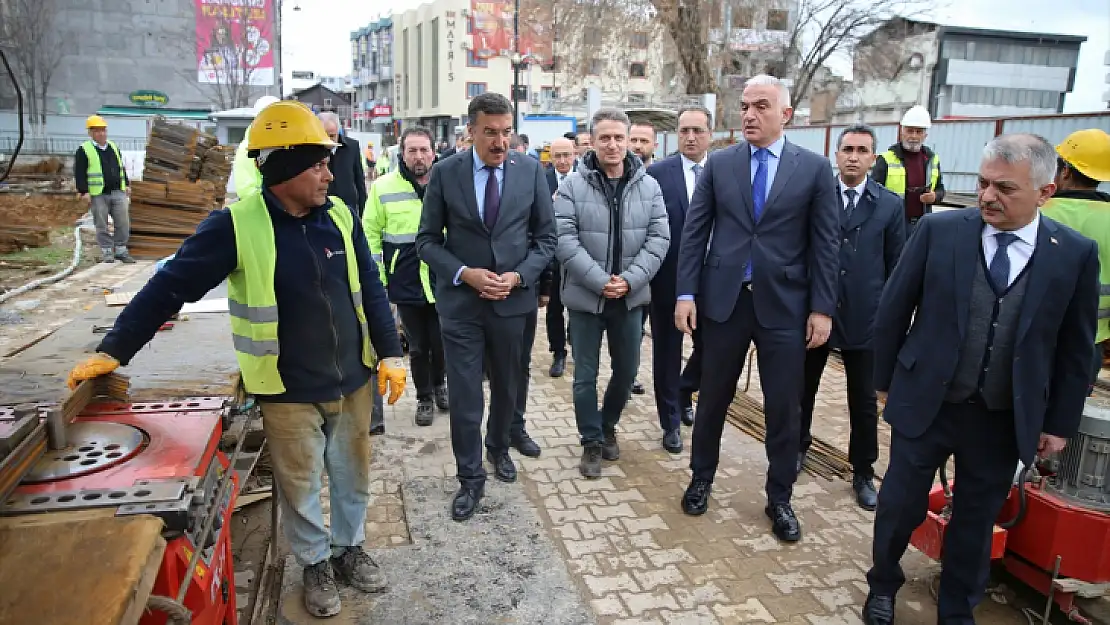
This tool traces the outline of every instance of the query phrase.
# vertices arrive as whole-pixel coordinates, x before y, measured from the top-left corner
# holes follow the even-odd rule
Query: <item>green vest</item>
[[[902,162],[893,150],[888,150],[881,155],[887,164],[888,168],[886,179],[884,186],[889,190],[904,198],[906,189],[906,173]],[[939,156],[935,154],[926,162],[926,179],[930,190],[935,190],[940,176]]]
[[[93,141],[89,140],[82,143],[82,148],[88,160],[87,171],[88,193],[92,196],[102,195],[105,187],[103,172],[99,154],[99,149]],[[126,190],[126,181],[121,153],[115,143],[109,140],[106,145],[114,152],[119,163],[120,173],[120,190]]]
[[[1100,343],[1110,338],[1110,202],[1105,202],[1068,198],[1052,198],[1040,209],[1043,215],[1065,225],[1094,240],[1098,245],[1100,266],[1100,280],[1101,284],[1096,343]]]
[[[233,222],[238,261],[237,268],[228,276],[228,297],[233,343],[245,388],[249,393],[259,395],[277,395],[286,390],[278,370],[280,347],[278,339],[279,313],[274,286],[277,253],[273,226],[264,200],[261,195],[254,195],[230,205],[229,209]],[[331,197],[333,207],[327,211],[339,230],[344,241],[349,287],[362,334],[362,361],[370,370],[376,368],[376,356],[369,340],[370,334],[362,303],[358,264],[352,242],[353,230],[356,226],[353,214],[339,198]]]
[[[397,170],[376,179],[369,189],[369,202],[363,216],[363,225],[372,255],[378,264],[382,285],[388,285],[390,277],[396,273],[398,261],[402,254],[415,254],[415,242],[421,219],[422,203],[412,185]],[[419,276],[425,299],[430,303],[436,303],[431,285],[429,268],[422,260],[419,265]]]

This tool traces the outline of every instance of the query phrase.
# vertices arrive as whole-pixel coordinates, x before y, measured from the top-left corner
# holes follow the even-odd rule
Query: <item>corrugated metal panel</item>
[[[974,192],[981,159],[982,149],[995,135],[996,124],[994,120],[987,121],[965,121],[936,123],[929,129],[926,144],[936,152],[940,159],[944,185],[947,191],[963,193]]]
[[[826,128],[813,126],[814,127],[787,127],[785,135],[790,142],[819,154],[825,154]]]
[[[1008,119],[1003,122],[1003,133],[1031,133],[1040,135],[1055,145],[1060,142],[1073,132],[1084,129],[1099,128],[1110,133],[1110,114],[1093,114],[1095,115],[1079,116],[1035,118],[1024,118]]]

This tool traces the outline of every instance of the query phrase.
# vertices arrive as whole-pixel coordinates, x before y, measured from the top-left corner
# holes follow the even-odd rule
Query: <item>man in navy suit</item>
[[[546,307],[545,320],[546,329],[552,361],[549,371],[549,377],[562,377],[565,372],[567,353],[567,328],[565,311],[561,296],[561,271],[557,259],[553,258],[547,271],[550,278],[547,298],[541,297],[541,307]],[[552,141],[549,152],[552,166],[546,169],[547,181],[553,197],[564,179],[571,173],[575,157],[575,147],[573,138],[562,137]]]
[[[767,513],[775,536],[790,543],[801,539],[801,528],[789,501],[796,475],[805,351],[823,345],[829,337],[836,301],[840,225],[836,187],[828,159],[788,142],[782,132],[792,113],[788,88],[776,77],[761,75],[749,79],[742,95],[744,142],[713,153],[700,176],[686,217],[678,260],[676,326],[687,334],[699,327],[705,349],[691,454],[692,480],[681,502],[685,513],[696,515],[705,513],[719,456],[726,413],[733,399],[750,343],[757,345],[767,431],[765,446],[769,462],[766,485]]]
[[[938,594],[938,624],[973,625],[973,609],[982,599],[989,572],[989,549],[994,523],[1007,496],[1019,461],[1028,466],[1036,456],[1059,452],[1076,432],[1087,395],[1097,318],[1100,268],[1096,243],[1041,215],[1039,209],[1053,194],[1057,157],[1052,145],[1037,135],[1000,135],[986,145],[979,171],[979,208],[926,215],[919,223],[882,295],[874,327],[875,385],[886,404],[884,417],[892,426],[889,464],[878,499],[871,570],[866,574],[870,587],[863,618],[870,625],[888,625],[894,621],[894,596],[906,579],[898,563],[914,530],[925,519],[934,472],[954,454],[956,465],[953,514],[944,538],[944,559]]]
[[[874,484],[874,462],[878,459],[877,402],[873,382],[872,324],[884,284],[893,271],[906,240],[903,202],[900,197],[870,179],[867,174],[875,159],[875,133],[869,126],[858,125],[845,128],[838,138],[836,156],[838,173],[837,185],[840,202],[840,264],[837,307],[829,342],[824,346],[808,350],[806,355],[800,448],[797,468],[800,473],[805,455],[812,442],[810,429],[817,392],[831,347],[839,350],[845,369],[851,432],[848,455],[853,468],[853,488],[859,505],[867,510],[875,510],[877,494]]]
[[[700,332],[694,332],[694,350],[684,370],[682,370],[683,334],[675,326],[674,319],[679,246],[688,208],[697,180],[705,166],[711,137],[712,113],[703,106],[690,106],[678,110],[678,128],[680,152],[650,166],[647,172],[661,184],[673,239],[662,266],[651,283],[652,299],[649,309],[652,331],[652,359],[654,392],[663,438],[663,448],[672,453],[681,453],[680,423],[693,424],[692,393],[698,389],[701,373]]]

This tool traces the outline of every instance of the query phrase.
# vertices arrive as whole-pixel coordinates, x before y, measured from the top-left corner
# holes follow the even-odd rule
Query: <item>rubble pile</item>
[[[162,258],[175,252],[183,240],[193,233],[200,222],[214,209],[222,206],[234,156],[234,146],[218,146],[216,137],[191,127],[156,118],[147,144],[143,180],[132,183],[130,252],[137,258]]]

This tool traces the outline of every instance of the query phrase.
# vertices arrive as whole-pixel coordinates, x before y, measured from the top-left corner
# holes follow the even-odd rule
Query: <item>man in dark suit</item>
[[[648,167],[648,173],[659,182],[667,209],[672,241],[663,265],[651,283],[652,299],[649,307],[652,331],[652,362],[655,399],[663,436],[663,448],[672,453],[681,453],[680,423],[693,424],[694,411],[691,396],[698,388],[701,375],[700,332],[694,332],[694,350],[684,370],[682,364],[684,334],[675,327],[674,320],[678,258],[682,232],[689,204],[699,177],[705,166],[711,137],[712,113],[704,107],[692,106],[678,110],[678,128],[680,152]]]
[[[325,111],[318,115],[328,134],[338,145],[329,162],[329,167],[334,177],[329,186],[328,195],[341,198],[361,219],[368,196],[361,148],[357,140],[342,133],[340,120],[335,112]]]
[[[558,261],[553,258],[549,267],[550,282],[547,300],[541,296],[541,307],[546,307],[546,329],[552,361],[549,371],[550,377],[561,377],[565,372],[567,353],[567,336],[565,312],[561,297],[561,273]],[[575,158],[574,139],[564,137],[553,140],[549,150],[552,167],[546,169],[547,181],[553,196],[564,179],[571,173]]]
[[[802,531],[790,502],[796,471],[805,351],[823,345],[829,337],[836,298],[839,239],[839,218],[835,184],[826,158],[787,142],[782,131],[792,112],[787,86],[774,76],[762,75],[749,79],[742,95],[744,143],[713,153],[700,177],[686,217],[678,260],[676,326],[688,335],[699,326],[704,344],[714,346],[703,353],[703,372],[692,439],[691,468],[694,476],[681,502],[686,514],[704,514],[719,459],[720,443],[727,409],[732,401],[750,343],[756,343],[766,418],[766,450],[769,462],[766,485],[768,502],[765,509],[775,535],[784,541],[799,541]]]
[[[470,519],[483,495],[486,472],[482,462],[483,372],[488,363],[491,404],[486,440],[487,456],[499,481],[514,482],[517,472],[509,455],[511,423],[521,376],[521,362],[527,316],[537,308],[536,283],[553,255],[556,241],[552,200],[539,162],[508,149],[513,127],[512,106],[504,96],[489,91],[472,99],[468,109],[468,130],[475,147],[441,161],[434,167],[425,195],[416,243],[419,256],[435,274],[437,309],[440,317],[448,379],[452,444],[461,485],[451,506],[454,520]]]
[[[1052,146],[1040,136],[1020,134],[999,136],[986,145],[979,171],[979,208],[926,215],[918,224],[882,295],[875,323],[875,385],[886,404],[884,417],[892,426],[889,464],[879,496],[874,532],[873,566],[867,575],[870,591],[863,612],[868,625],[888,625],[894,621],[894,596],[905,580],[899,561],[915,528],[925,519],[934,472],[953,454],[957,465],[952,517],[944,536],[944,559],[938,594],[937,622],[943,625],[973,625],[973,609],[982,599],[989,572],[989,549],[994,523],[1008,494],[1018,461],[1030,466],[1035,456],[1059,452],[1076,433],[1087,393],[1097,319],[1100,268],[1096,243],[1041,215],[1039,209],[1055,191],[1056,154]]]
[[[800,443],[797,470],[801,471],[805,455],[812,442],[811,427],[816,395],[831,348],[839,350],[845,369],[851,430],[848,457],[854,469],[853,488],[859,505],[867,510],[875,510],[877,494],[874,484],[874,462],[878,459],[877,402],[873,385],[874,361],[871,346],[872,324],[883,286],[897,263],[906,239],[902,199],[867,177],[875,158],[875,133],[869,126],[856,125],[845,128],[838,138],[836,157],[839,174],[837,182],[840,210],[840,264],[837,306],[830,339],[826,345],[808,350],[806,355]]]

